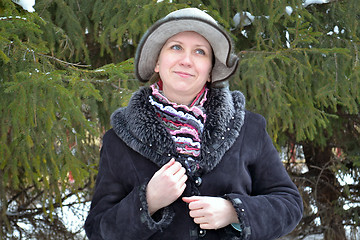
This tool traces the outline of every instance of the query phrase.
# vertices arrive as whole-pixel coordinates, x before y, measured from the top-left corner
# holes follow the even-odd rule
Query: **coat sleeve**
[[[299,222],[302,216],[303,208],[302,200],[297,188],[290,178],[281,161],[278,153],[265,129],[266,125],[264,118],[257,115],[252,115],[250,121],[252,122],[246,133],[250,138],[245,138],[248,146],[256,146],[253,151],[255,159],[251,161],[248,166],[252,181],[252,192],[248,195],[232,193],[225,196],[233,203],[239,218],[241,229],[241,234],[244,239],[276,239],[292,231]]]
[[[142,182],[133,174],[122,174],[127,172],[131,172],[131,169],[123,169],[132,167],[131,159],[126,159],[127,155],[122,153],[121,148],[127,146],[111,131],[104,135],[103,144],[100,155],[100,161],[95,190],[91,205],[90,211],[85,223],[85,230],[87,235],[90,240],[134,239],[148,239],[155,233],[166,227],[171,221],[173,213],[169,208],[164,208],[155,221],[148,213],[146,198],[146,186],[147,182]]]

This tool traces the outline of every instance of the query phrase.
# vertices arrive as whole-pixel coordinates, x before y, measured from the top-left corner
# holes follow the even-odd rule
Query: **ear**
[[[159,64],[158,60],[155,66],[154,71],[155,72],[157,72],[158,74],[159,70]]]

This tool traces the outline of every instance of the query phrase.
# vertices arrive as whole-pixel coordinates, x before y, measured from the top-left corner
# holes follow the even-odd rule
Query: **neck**
[[[174,96],[172,95],[170,99],[164,92],[165,97],[170,101],[180,105],[184,105],[188,106],[193,102],[194,98],[193,96],[183,96],[185,95]]]
[[[194,95],[195,94],[189,94],[187,95],[180,92],[177,92],[173,94],[169,94],[172,95],[166,94],[166,90],[162,89],[163,93],[164,96],[170,101],[174,103],[183,105],[190,106],[190,107],[202,96],[205,91],[206,87],[204,86],[199,92]]]

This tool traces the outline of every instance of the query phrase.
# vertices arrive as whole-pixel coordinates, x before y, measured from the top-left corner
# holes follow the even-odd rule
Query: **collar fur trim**
[[[175,145],[170,135],[162,124],[160,119],[156,115],[153,107],[149,102],[149,98],[151,91],[150,87],[145,87],[136,92],[131,99],[127,107],[117,109],[111,116],[111,124],[116,134],[131,148],[155,163],[160,167],[169,161],[171,157],[177,157]],[[242,93],[238,91],[231,92],[226,88],[219,89],[211,88],[208,94],[208,99],[204,104],[207,116],[202,139],[200,162],[201,167],[204,173],[211,171],[221,160],[222,157],[235,141],[239,134],[244,122],[245,114],[245,99]]]

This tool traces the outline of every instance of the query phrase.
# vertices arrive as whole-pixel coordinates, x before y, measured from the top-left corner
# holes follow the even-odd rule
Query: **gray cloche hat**
[[[208,40],[214,52],[215,60],[211,75],[212,82],[225,80],[231,76],[235,71],[238,63],[238,58],[233,52],[232,40],[226,31],[208,14],[196,8],[185,8],[172,12],[152,25],[142,37],[137,48],[135,58],[135,73],[138,79],[143,82],[147,82],[153,74],[157,59],[162,47],[169,38],[178,33],[186,31],[193,31],[198,33]]]

